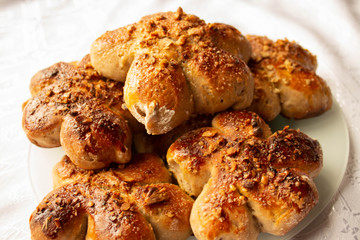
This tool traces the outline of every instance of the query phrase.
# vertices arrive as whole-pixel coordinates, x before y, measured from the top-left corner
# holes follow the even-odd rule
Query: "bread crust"
[[[270,121],[276,117],[280,113],[284,116],[289,118],[298,119],[313,117],[321,114],[330,109],[332,105],[332,100],[331,91],[324,80],[316,74],[317,60],[315,56],[295,42],[291,42],[286,39],[282,40],[273,41],[263,36],[248,35],[247,37],[252,47],[253,52],[249,65],[253,75],[255,86],[254,99],[249,109],[256,112],[262,116],[265,120]]]
[[[300,222],[318,202],[318,193],[312,178],[316,176],[322,167],[322,151],[319,142],[300,132],[287,127],[272,134],[267,124],[255,113],[243,111],[231,111],[218,114],[212,121],[212,127],[201,128],[188,132],[176,140],[170,147],[167,154],[169,169],[173,172],[181,187],[192,196],[198,196],[193,207],[190,220],[194,234],[199,239],[256,239],[259,232],[265,232],[276,235],[284,235]]]
[[[132,125],[134,129],[138,129],[136,121],[127,110],[123,108],[123,84],[102,77],[91,67],[89,58],[85,57],[80,63],[68,63],[60,62],[40,71],[32,78],[30,86],[32,97],[24,106],[22,124],[24,131],[31,142],[41,147],[55,147],[62,146],[73,162],[84,169],[95,169],[108,166],[111,162],[126,163],[131,159],[131,146],[132,134],[128,125]]]
[[[198,115],[192,117],[188,120],[180,125],[176,127],[168,133],[160,135],[149,135],[144,132],[138,132],[133,135],[133,144],[135,151],[139,153],[152,152],[157,154],[164,159],[166,158],[166,154],[168,149],[173,142],[178,138],[187,132],[203,127],[207,127],[211,126],[211,121],[214,115]]]
[[[172,178],[160,158],[154,154],[139,154],[134,156],[130,164],[114,166],[108,169],[98,170],[87,170],[76,167],[66,155],[53,169],[54,185],[55,189],[44,198],[30,217],[30,226],[32,239],[127,239],[187,239],[191,233],[189,218],[193,200],[177,186],[170,183]]]
[[[193,114],[219,112],[233,106],[238,110],[249,106],[252,100],[254,86],[250,71],[246,64],[251,54],[251,47],[246,38],[237,30],[231,26],[219,23],[207,24],[196,16],[184,13],[180,7],[177,12],[169,12],[159,13],[143,17],[139,22],[105,33],[93,42],[90,52],[92,63],[97,71],[104,76],[117,81],[125,82],[124,96],[127,107],[139,122],[143,123],[149,134],[164,134],[185,121]]]

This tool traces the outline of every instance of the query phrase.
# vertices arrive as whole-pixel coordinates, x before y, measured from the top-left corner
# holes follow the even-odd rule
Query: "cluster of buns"
[[[138,22],[103,34],[91,44],[90,53],[79,62],[66,63],[60,62],[36,73],[30,83],[31,98],[23,106],[23,128],[31,142],[41,147],[63,147],[66,155],[53,169],[54,190],[45,197],[30,217],[30,226],[33,239],[186,239],[193,233],[199,239],[256,239],[260,231],[278,235],[285,234],[304,218],[318,201],[318,193],[312,178],[318,174],[322,166],[322,152],[319,143],[301,132],[286,128],[273,134],[265,122],[274,119],[278,114],[297,119],[315,116],[331,108],[331,92],[323,79],[316,75],[316,57],[296,43],[285,40],[272,41],[264,37],[243,35],[232,26],[218,23],[209,24],[193,15],[185,14],[180,7],[176,12],[158,13],[144,17]],[[176,180],[176,185],[165,165],[169,168]],[[168,161],[164,165],[161,155]]]

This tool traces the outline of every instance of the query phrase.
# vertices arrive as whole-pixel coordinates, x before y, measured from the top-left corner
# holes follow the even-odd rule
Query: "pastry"
[[[322,151],[319,143],[297,130],[293,130],[286,127],[282,130],[272,134],[267,124],[255,113],[243,111],[231,111],[218,114],[212,121],[212,127],[206,127],[191,131],[178,138],[170,147],[167,154],[168,167],[174,174],[180,186],[192,196],[197,196],[191,214],[190,221],[195,237],[200,240],[209,239],[256,239],[260,231],[276,235],[284,235],[300,222],[318,202],[318,193],[313,179],[319,172],[322,167]]]
[[[123,84],[101,77],[91,66],[88,55],[80,62],[68,63],[60,62],[38,72],[31,80],[30,89],[33,97],[25,103],[23,111],[23,128],[29,140],[37,146],[50,148],[62,146],[69,157],[77,166],[87,169],[96,169],[108,166],[111,162],[126,163],[131,159],[131,146],[132,134],[128,125],[131,124],[135,130],[138,123],[127,110],[123,108]]]
[[[124,92],[124,99],[127,107],[136,119],[143,124],[149,134],[165,134],[188,119],[193,114],[202,114],[215,113],[231,107],[235,109],[242,109],[250,105],[253,97],[253,82],[249,68],[246,64],[251,54],[251,48],[245,37],[234,27],[224,24],[217,23],[207,24],[196,16],[184,13],[180,7],[176,12],[159,13],[143,17],[139,22],[105,33],[93,42],[90,52],[92,64],[99,73],[108,78],[125,83]]]
[[[182,239],[186,240],[190,236],[191,232],[189,217],[193,202],[191,198],[177,186],[170,183],[172,178],[160,158],[153,154],[138,154],[133,157],[132,161],[124,166],[120,165],[102,170],[86,170],[76,167],[66,155],[53,169],[54,185],[55,189],[44,198],[30,217],[31,239],[122,239],[126,240],[135,239]]]
[[[295,42],[291,42],[286,39],[274,41],[262,36],[249,35],[247,36],[252,48],[252,56],[249,62],[249,66],[253,75],[255,87],[254,99],[251,105],[248,109],[256,112],[263,118],[268,121],[272,120],[280,113],[287,118],[300,119],[312,117],[319,115],[330,109],[332,105],[332,98],[330,89],[322,78],[316,74],[317,60],[315,56]]]

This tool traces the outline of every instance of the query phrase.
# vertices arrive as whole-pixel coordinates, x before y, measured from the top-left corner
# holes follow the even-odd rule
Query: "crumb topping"
[[[63,177],[65,185],[59,187],[46,196],[38,206],[30,220],[31,226],[39,225],[45,236],[49,238],[55,238],[67,229],[72,229],[72,224],[79,224],[89,231],[96,231],[87,234],[101,234],[104,238],[137,239],[155,239],[153,235],[153,229],[149,224],[147,216],[156,210],[165,209],[164,215],[171,226],[175,228],[185,229],[189,228],[188,219],[193,201],[190,197],[186,196],[177,186],[164,182],[170,182],[171,178],[161,159],[152,154],[141,154],[134,157],[134,162],[127,166],[93,171],[78,168],[65,157],[61,162],[57,164],[56,169],[63,169],[57,173],[59,178]],[[93,219],[95,225],[93,230],[89,230],[87,223],[89,217]],[[85,237],[86,231],[82,233],[72,232],[74,234]],[[140,169],[143,177],[138,179],[137,175]],[[150,207],[149,211],[143,208]],[[65,172],[71,172],[70,176]],[[151,184],[147,183],[150,178]]]
[[[197,169],[184,174],[186,180],[200,175],[205,171],[211,172],[209,182],[205,185],[206,193],[202,193],[201,200],[201,218],[216,222],[216,226],[226,232],[232,223],[227,213],[232,208],[241,209],[252,214],[261,225],[270,220],[274,222],[283,217],[295,224],[307,214],[318,201],[318,195],[310,176],[314,176],[322,166],[322,152],[318,141],[312,139],[298,130],[294,130],[287,127],[270,135],[268,127],[255,113],[243,111],[232,111],[218,114],[212,121],[212,127],[198,129],[187,133],[175,141],[169,150],[168,161],[174,161],[183,169]],[[218,139],[222,139],[220,146]]]

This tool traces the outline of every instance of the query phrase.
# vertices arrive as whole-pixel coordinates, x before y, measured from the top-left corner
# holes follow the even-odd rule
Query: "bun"
[[[73,164],[66,155],[53,169],[55,189],[45,197],[30,217],[30,226],[32,239],[83,239],[87,238],[96,239],[183,239],[187,239],[191,233],[189,218],[193,200],[177,186],[169,183],[171,178],[161,159],[153,154],[140,154],[134,156],[130,164],[123,166],[119,166],[104,170],[97,171],[80,169]]]
[[[166,154],[168,149],[173,142],[179,137],[188,132],[199,128],[211,126],[211,121],[214,115],[198,115],[192,117],[188,120],[182,124],[178,126],[169,132],[165,134],[159,135],[149,135],[144,132],[138,132],[133,135],[133,143],[135,151],[141,153],[149,152],[156,153],[164,159],[166,158]]]
[[[191,213],[190,222],[195,236],[199,239],[256,239],[260,231],[276,235],[284,235],[300,222],[318,202],[318,193],[312,178],[316,176],[322,167],[322,152],[319,143],[301,132],[287,128],[272,134],[266,123],[255,113],[243,111],[222,112],[212,120],[212,127],[202,128],[188,132],[175,141],[170,147],[167,154],[168,165],[182,188],[191,195],[198,196],[195,202]]]
[[[177,12],[158,13],[144,17],[138,22],[115,30],[106,32],[92,44],[90,52],[93,66],[99,73],[108,78],[125,83],[124,94],[125,103],[130,111],[137,120],[144,124],[149,134],[165,134],[188,119],[191,114],[213,113],[225,110],[230,107],[237,109],[248,107],[251,103],[253,95],[253,82],[250,71],[246,64],[251,54],[251,48],[245,37],[233,27],[223,24],[207,24],[196,16],[185,14],[180,7]]]
[[[249,62],[249,66],[253,75],[255,86],[254,100],[248,109],[256,112],[266,120],[270,121],[276,117],[280,113],[284,116],[289,118],[300,119],[316,116],[330,109],[332,105],[331,91],[324,80],[316,74],[317,62],[316,57],[296,43],[286,40],[278,40],[274,42],[266,37],[250,35],[247,37],[252,47],[253,55]]]
[[[131,143],[132,135],[128,123],[136,129],[136,122],[128,111],[123,109],[123,84],[106,79],[97,74],[91,66],[86,56],[80,63],[58,63],[37,73],[31,80],[30,89],[33,96],[26,104],[23,110],[23,118],[22,123],[24,131],[31,142],[41,147],[57,147],[61,145],[72,161],[80,167],[87,169],[94,169],[106,167],[112,162],[125,163],[131,159]]]

